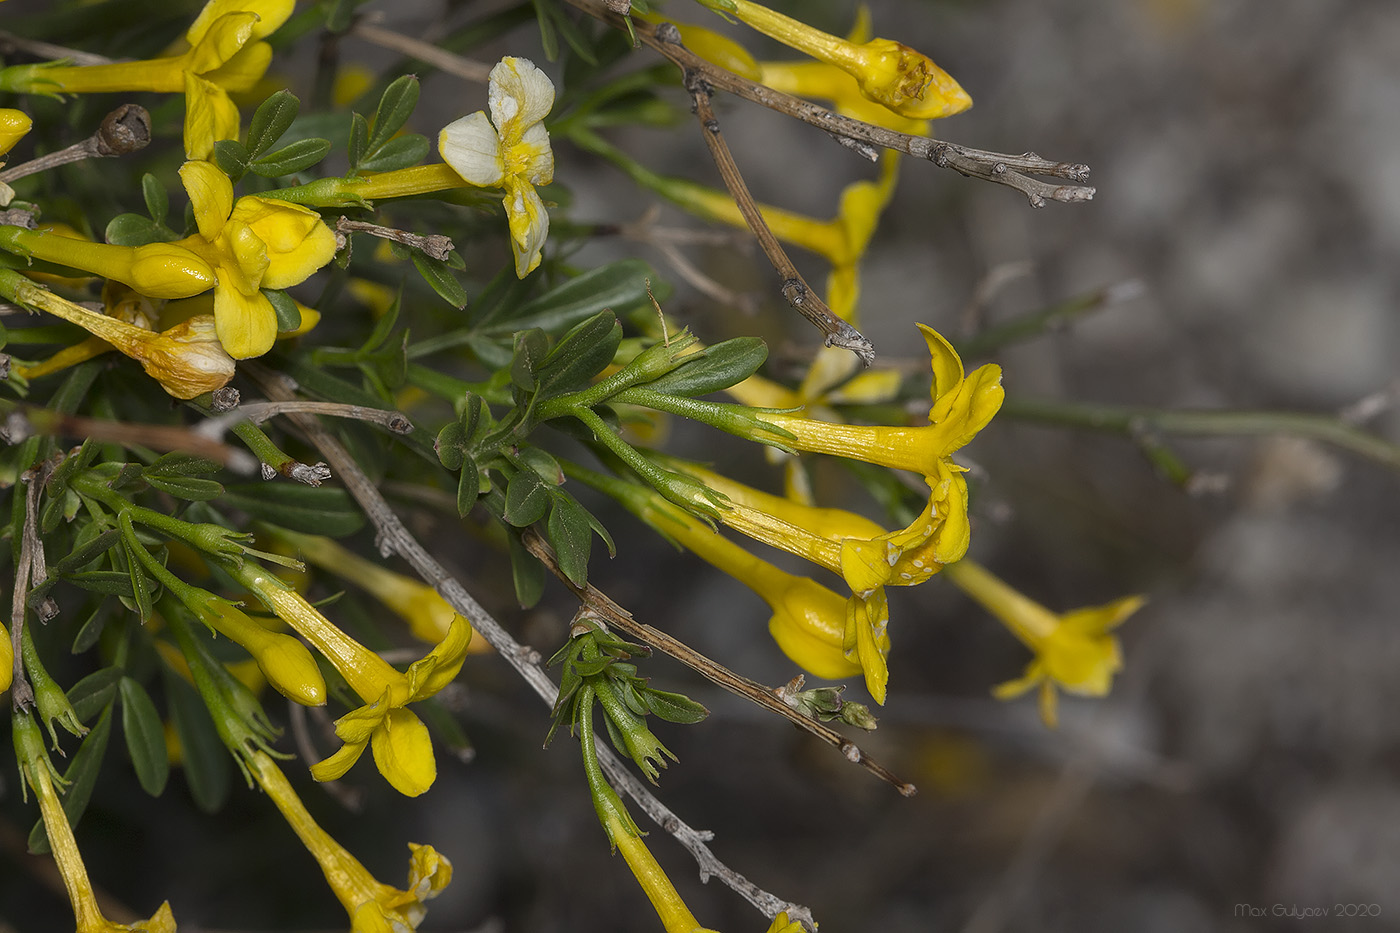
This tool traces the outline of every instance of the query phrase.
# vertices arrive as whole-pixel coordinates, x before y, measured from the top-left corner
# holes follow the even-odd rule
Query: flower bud
[[[28,133],[32,127],[32,119],[26,114],[18,110],[5,108],[0,110],[0,155],[4,155],[12,149],[14,145]]]

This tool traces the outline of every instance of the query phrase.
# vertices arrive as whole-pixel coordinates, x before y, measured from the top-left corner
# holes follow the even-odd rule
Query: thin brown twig
[[[0,53],[21,52],[43,59],[54,60],[66,59],[76,65],[99,65],[114,63],[114,59],[94,53],[79,50],[21,36],[5,31],[0,31]]]
[[[480,633],[548,705],[554,705],[559,688],[540,666],[540,653],[517,642],[417,540],[409,531],[344,446],[313,416],[297,412],[287,414],[329,463],[376,529],[378,550],[385,558],[396,552]],[[770,918],[783,911],[816,929],[809,908],[783,900],[759,888],[718,860],[706,845],[712,835],[689,826],[664,804],[605,747],[598,748],[600,764],[614,785],[629,795],[663,829],[674,837],[696,860],[703,878],[715,875]],[[284,402],[294,400],[294,382],[256,362],[246,368],[271,399]]]
[[[411,433],[415,428],[407,415],[396,410],[375,409],[353,404],[295,399],[284,401],[246,403],[227,413],[207,420],[194,428],[194,432],[208,438],[218,438],[233,425],[243,421],[260,424],[278,415],[294,413],[304,413],[356,420],[379,425],[393,433],[403,435]]]
[[[537,533],[527,530],[522,538],[526,548],[572,590],[583,604],[597,614],[608,624],[671,656],[721,687],[791,721],[795,725],[837,749],[849,760],[860,765],[893,786],[904,796],[912,796],[918,791],[914,784],[904,781],[870,758],[854,743],[840,733],[806,716],[782,700],[780,688],[771,688],[739,675],[695,650],[662,630],[638,621],[627,611],[591,584],[580,588],[568,580],[559,567],[553,551]]]
[[[678,40],[678,32],[666,23],[655,25],[634,19],[630,24],[605,8],[599,0],[566,0],[572,5],[619,28],[631,28],[638,39],[664,56],[684,72],[698,73],[711,86],[820,128],[857,151],[868,158],[871,146],[897,150],[954,171],[1021,191],[1033,207],[1043,207],[1048,200],[1070,203],[1092,200],[1096,189],[1082,184],[1091,172],[1087,164],[1051,161],[1029,152],[1018,155],[976,149],[929,137],[913,136],[836,114],[826,108],[773,89],[716,66],[685,48]],[[1028,176],[1039,175],[1066,179],[1077,184],[1052,184]]]
[[[683,81],[692,98],[694,110],[701,124],[704,138],[726,186],[749,227],[782,280],[781,290],[790,305],[821,331],[826,345],[839,347],[855,353],[865,366],[870,366],[875,358],[873,345],[854,327],[834,314],[817,293],[808,286],[769,227],[751,194],[724,139],[710,102],[710,88],[699,71],[686,70]]]
[[[454,54],[422,40],[413,38],[366,22],[360,22],[351,28],[350,34],[379,46],[404,54],[444,72],[474,83],[488,84],[491,65]]]
[[[178,426],[111,421],[81,416],[60,414],[45,408],[25,404],[5,403],[0,409],[5,414],[0,426],[0,439],[15,445],[31,435],[57,436],[110,442],[128,447],[141,446],[160,451],[182,451],[217,462],[236,473],[252,474],[258,470],[258,460],[246,452],[201,435],[197,430]]]
[[[152,139],[150,115],[144,108],[134,104],[124,104],[107,114],[96,132],[86,139],[65,148],[0,171],[0,183],[6,183],[62,165],[97,157],[114,157],[138,151],[146,147]]]
[[[346,233],[362,232],[416,249],[437,260],[447,260],[450,254],[455,248],[452,240],[447,236],[440,234],[423,235],[371,223],[351,220],[342,215],[335,224],[335,231],[343,238]]]

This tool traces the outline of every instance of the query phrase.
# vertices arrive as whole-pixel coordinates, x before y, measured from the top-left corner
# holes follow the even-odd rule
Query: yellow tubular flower
[[[0,225],[0,247],[25,258],[36,258],[67,266],[128,285],[143,295],[153,298],[181,298],[195,295],[215,286],[214,270],[196,254],[176,244],[156,243],[135,247],[98,243],[68,235],[57,230],[29,229],[13,225]]]
[[[733,6],[726,11],[753,28],[820,61],[842,69],[856,80],[863,95],[902,116],[914,119],[930,119],[950,116],[971,107],[971,99],[955,80],[926,56],[907,46],[892,40],[878,38],[859,44],[833,36],[747,0],[732,0]]]
[[[863,664],[845,652],[846,631],[857,612],[857,597],[847,599],[808,578],[791,574],[754,555],[655,494],[644,499],[623,499],[623,504],[663,534],[754,591],[768,604],[773,613],[769,623],[770,634],[783,652],[807,672],[824,679],[839,680],[863,671]],[[888,634],[881,639],[873,636],[869,643],[888,651]]]
[[[296,204],[249,195],[234,201],[231,181],[213,163],[190,160],[180,168],[180,174],[193,206],[199,233],[173,244],[199,256],[215,271],[214,314],[219,339],[231,357],[241,359],[262,355],[270,349],[277,335],[276,312],[260,288],[283,289],[300,283],[334,258],[337,238],[316,212]]]
[[[224,351],[214,333],[214,321],[206,316],[197,316],[158,334],[65,300],[12,271],[0,271],[0,290],[27,306],[41,309],[80,326],[126,355],[134,359],[174,397],[186,399],[223,387],[234,376],[234,362]],[[83,351],[76,349],[74,356],[81,356]]]
[[[13,736],[23,782],[33,789],[39,804],[51,851],[75,913],[76,933],[121,933],[125,931],[142,931],[146,933],[176,933],[176,925],[168,902],[163,903],[150,919],[129,925],[116,923],[106,918],[101,911],[66,814],[63,809],[57,784],[63,782],[47,757],[39,727],[30,714],[16,709],[13,715]]]
[[[32,129],[32,119],[26,114],[18,110],[7,108],[0,108],[0,156],[7,153]]]
[[[0,624],[0,646],[0,692],[8,690],[12,682],[14,661],[13,652],[13,646],[9,632],[1,622]]]
[[[188,51],[157,59],[88,66],[42,65],[18,66],[0,71],[0,89],[34,93],[91,93],[133,91],[184,93],[186,102],[184,137],[187,158],[208,159],[217,140],[238,137],[240,116],[228,93],[249,91],[263,75],[271,62],[272,48],[263,39],[282,25],[292,12],[295,0],[211,0],[185,35]]]
[[[490,120],[482,110],[455,121],[440,131],[438,151],[455,172],[473,186],[505,188],[505,205],[518,277],[522,278],[540,264],[542,247],[548,234],[549,216],[534,187],[552,182],[554,162],[548,134],[542,122],[554,104],[554,87],[548,78],[528,59],[505,57],[492,69],[489,80]]]
[[[405,620],[414,636],[423,641],[436,644],[445,638],[459,615],[445,599],[427,584],[394,572],[373,561],[367,560],[324,536],[308,535],[277,529],[276,535],[295,547],[297,556],[365,590]],[[491,650],[489,644],[482,640],[470,643],[469,653],[479,653]]]
[[[336,720],[336,734],[345,743],[339,751],[310,769],[314,778],[321,781],[338,779],[356,762],[367,746],[371,748],[376,766],[389,783],[406,796],[418,796],[431,787],[437,774],[429,732],[419,718],[406,705],[434,695],[455,678],[460,670],[472,630],[460,617],[453,621],[445,638],[425,657],[414,663],[402,674],[377,655],[344,634],[296,592],[264,570],[247,562],[230,572],[333,664],[349,685],[367,704]]]
[[[700,925],[643,841],[613,810],[608,809],[605,819],[605,829],[660,917],[665,933],[713,933]]]
[[[247,650],[271,685],[289,699],[306,706],[322,706],[327,700],[324,680],[312,655],[300,641],[290,636],[265,629],[227,600],[208,594],[207,600],[200,607],[190,606],[200,620]]]
[[[1002,701],[1017,697],[1039,685],[1039,708],[1043,721],[1052,729],[1057,723],[1057,687],[1071,694],[1095,697],[1107,696],[1114,675],[1123,666],[1118,638],[1110,633],[1145,603],[1144,595],[1128,596],[1102,606],[1080,608],[1059,615],[1032,601],[976,563],[964,559],[945,568],[945,576],[1001,620],[1016,637],[1035,653],[1022,678],[1001,684],[993,692]]]
[[[378,881],[346,850],[316,823],[282,772],[267,753],[256,751],[245,757],[250,771],[320,866],[329,886],[346,911],[351,921],[351,933],[404,933],[418,928],[426,914],[425,902],[440,894],[452,878],[452,864],[430,846],[409,843],[411,853],[407,889],[400,890]]]
[[[961,360],[948,342],[933,329],[919,324],[931,354],[933,375],[929,424],[922,427],[845,425],[784,414],[764,413],[763,420],[789,433],[776,442],[799,450],[842,456],[892,468],[913,471],[923,476],[931,491],[927,506],[908,528],[863,542],[850,539],[843,544],[842,574],[857,594],[883,584],[915,585],[938,571],[939,566],[958,560],[965,554],[969,537],[964,470],[949,460],[951,454],[971,440],[999,410],[1003,397],[1000,366],[985,364],[965,377]]]

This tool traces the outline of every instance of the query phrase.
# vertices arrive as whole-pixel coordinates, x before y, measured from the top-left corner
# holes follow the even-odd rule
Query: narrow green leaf
[[[169,765],[160,717],[149,695],[141,684],[129,677],[122,677],[119,689],[122,707],[122,723],[125,740],[140,784],[149,795],[160,796],[168,778]]]
[[[555,489],[552,498],[553,504],[547,525],[548,536],[555,550],[560,569],[571,582],[580,587],[586,585],[588,564],[591,549],[592,531],[586,511],[567,493]]]
[[[536,374],[548,352],[548,339],[543,330],[537,328],[515,332],[513,353],[510,369],[512,383],[524,391],[533,391],[537,385]]]
[[[115,529],[108,529],[103,532],[95,522],[84,527],[95,529],[97,533],[88,540],[76,546],[74,550],[53,565],[52,569],[59,574],[67,574],[89,563],[120,541],[120,532]]]
[[[462,462],[457,493],[457,507],[460,517],[464,517],[471,511],[480,495],[482,475],[475,462],[471,457],[465,457]]]
[[[542,594],[546,577],[545,568],[526,548],[518,533],[512,531],[508,534],[509,550],[514,586],[517,598],[522,608],[529,608],[535,605]]]
[[[143,545],[135,545],[123,538],[122,549],[126,556],[126,562],[135,601],[140,615],[140,621],[143,625],[155,615],[152,595],[152,583],[132,549]],[[190,480],[188,482],[208,482]]]
[[[109,703],[102,708],[101,715],[84,739],[64,775],[65,780],[69,782],[62,801],[63,810],[71,827],[77,826],[89,803],[98,778],[109,742],[112,726],[112,709]],[[34,854],[43,854],[51,850],[43,822],[40,818],[31,831],[28,838],[28,850]]]
[[[511,477],[507,486],[505,507],[503,517],[506,522],[517,527],[525,527],[543,518],[550,502],[549,488],[532,470],[522,470]]]
[[[302,320],[301,312],[295,301],[285,290],[275,289],[261,289],[262,293],[273,307],[276,315],[278,333],[288,333],[296,330],[301,326]]]
[[[257,175],[270,178],[298,173],[322,161],[331,149],[331,141],[320,138],[310,138],[297,141],[274,151],[250,163],[248,168]]]
[[[709,715],[709,711],[701,704],[681,694],[657,690],[649,688],[645,688],[640,691],[642,699],[650,712],[669,722],[681,724],[693,724],[701,721]]]
[[[247,170],[250,157],[247,149],[235,140],[219,140],[214,143],[213,160],[217,166],[234,181],[240,180]]]
[[[611,310],[605,309],[574,326],[559,342],[548,355],[538,375],[541,388],[551,392],[568,392],[582,387],[612,361],[622,340],[622,330]]]
[[[347,149],[349,164],[352,172],[357,171],[360,163],[367,151],[369,129],[368,124],[363,115],[356,112],[352,113],[351,126]]]
[[[151,219],[157,225],[163,225],[168,212],[169,204],[168,195],[163,183],[152,174],[147,173],[142,176],[142,188],[144,201]]]
[[[450,305],[460,310],[467,306],[469,298],[464,288],[456,278],[448,264],[428,256],[415,249],[411,254],[411,259],[418,272],[440,297]]]
[[[740,337],[724,341],[707,348],[702,355],[682,365],[648,384],[651,389],[671,395],[689,397],[697,397],[728,388],[749,377],[761,367],[767,356],[767,346],[760,337]]]
[[[222,807],[231,789],[230,757],[218,735],[208,710],[193,687],[177,677],[171,676],[166,679],[166,695],[171,719],[181,743],[183,769],[196,805],[206,813],[215,812]]]
[[[559,50],[558,38],[552,13],[552,9],[545,0],[531,0],[535,8],[540,31],[541,45],[547,59],[552,62],[558,60]]]
[[[644,261],[627,259],[591,270],[524,304],[512,315],[493,322],[486,332],[493,335],[534,327],[557,333],[590,316],[609,307],[617,314],[647,301],[646,283],[649,278],[655,280],[656,274]]]
[[[130,575],[123,571],[89,571],[64,574],[62,579],[84,589],[109,595],[132,597],[133,593]]]
[[[268,150],[290,127],[299,112],[299,99],[288,90],[284,89],[273,93],[259,105],[250,121],[246,147],[250,157],[258,157]]]
[[[104,707],[111,703],[116,696],[117,686],[123,675],[123,670],[115,665],[97,671],[84,677],[68,690],[66,696],[79,719],[85,723],[90,721]]]
[[[368,353],[377,350],[386,343],[396,324],[400,313],[402,293],[401,289],[383,314],[379,316],[370,334],[361,347],[361,352]]]
[[[368,146],[369,152],[377,154],[404,125],[413,113],[419,99],[420,85],[416,75],[403,75],[389,84],[380,98],[373,120]]]
[[[163,455],[144,468],[143,473],[148,479],[151,475],[177,477],[199,476],[217,472],[223,468],[221,464],[215,461],[181,452],[172,452]]]
[[[70,650],[74,654],[80,654],[86,652],[95,645],[103,630],[108,614],[109,603],[100,600],[97,606],[85,621],[79,627]]]
[[[153,487],[181,499],[189,501],[206,501],[216,498],[224,492],[224,486],[216,481],[198,478],[153,476],[147,478],[147,482]]]
[[[557,460],[543,449],[532,446],[522,446],[517,453],[517,459],[531,470],[548,485],[557,486],[564,482],[564,473]]]
[[[382,172],[406,168],[421,163],[432,149],[432,144],[426,136],[419,134],[406,134],[390,140],[377,150],[372,150],[370,154],[359,163],[359,172]]]
[[[344,489],[331,486],[311,487],[300,484],[266,483],[257,485],[228,486],[220,502],[221,506],[244,511],[254,518],[265,520],[292,530],[339,538],[352,534],[364,525],[364,516]]]

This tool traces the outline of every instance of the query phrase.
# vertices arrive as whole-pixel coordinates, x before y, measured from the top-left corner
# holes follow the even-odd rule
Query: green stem
[[[1301,437],[1333,444],[1396,470],[1400,470],[1400,446],[1386,441],[1332,416],[1292,412],[1232,410],[1188,411],[1069,403],[1046,400],[1007,398],[1001,408],[1001,416],[1032,422],[1076,427],[1131,436],[1154,432],[1191,436],[1254,436],[1283,435]]]
[[[291,476],[293,467],[300,465],[300,461],[281,450],[259,426],[250,421],[240,421],[230,429],[263,464],[274,470],[280,475]]]
[[[617,793],[604,776],[597,754],[593,721],[593,716],[596,694],[593,687],[586,682],[579,688],[575,720],[577,726],[586,779],[599,820],[615,845],[609,825],[609,813],[616,818],[636,835],[640,833]]]

